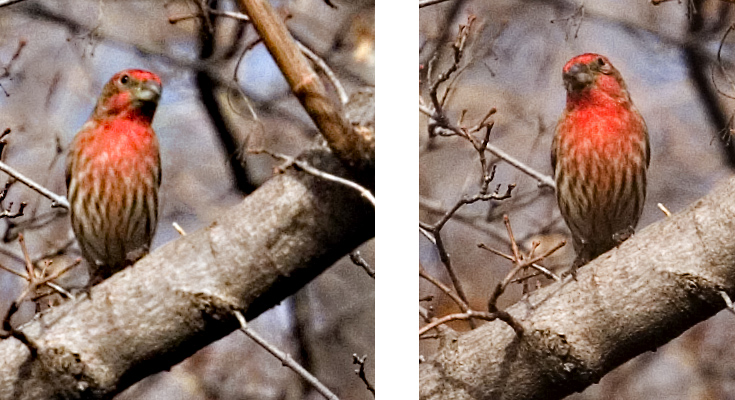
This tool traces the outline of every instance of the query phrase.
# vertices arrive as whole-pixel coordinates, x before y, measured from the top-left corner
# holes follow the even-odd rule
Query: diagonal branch
[[[374,209],[351,188],[292,169],[266,182],[237,206],[200,231],[192,232],[156,250],[137,263],[91,289],[90,296],[62,304],[17,330],[26,340],[25,344],[13,337],[0,342],[0,399],[109,398],[144,377],[169,368],[209,343],[226,335],[239,327],[232,313],[238,309],[249,321],[285,299],[374,234]],[[323,171],[340,176],[348,174],[339,160],[325,150],[313,150],[300,158]]]
[[[368,167],[374,160],[374,143],[358,134],[340,110],[340,104],[330,98],[318,75],[313,70],[291,36],[282,20],[274,11],[268,0],[239,0],[239,6],[248,16],[289,84],[291,89],[324,137],[332,150],[349,168],[359,171]]]
[[[663,345],[689,328],[726,307],[722,292],[732,297],[735,291],[735,177],[681,212],[647,227],[619,246],[579,270],[576,280],[567,280],[539,289],[505,311],[523,327],[524,335],[520,337],[504,323],[492,322],[461,336],[420,365],[420,399],[560,399],[576,391],[581,391],[627,360]]]

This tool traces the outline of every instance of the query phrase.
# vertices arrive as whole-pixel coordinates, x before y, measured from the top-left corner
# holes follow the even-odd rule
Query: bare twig
[[[15,4],[20,2],[24,0],[3,0],[5,1],[0,1],[0,7],[3,7]]]
[[[22,251],[24,260],[25,274],[20,273],[0,265],[0,268],[22,278],[27,281],[27,286],[21,294],[10,306],[2,320],[2,326],[5,333],[0,335],[0,337],[6,337],[14,333],[11,323],[11,319],[22,303],[27,299],[37,292],[40,287],[47,286],[68,298],[74,298],[71,294],[61,287],[51,282],[81,263],[81,259],[78,259],[73,263],[61,268],[49,275],[46,274],[47,263],[39,274],[36,270],[27,249],[23,235],[19,234],[18,240]]]
[[[431,275],[420,265],[419,268],[419,276],[424,279],[431,283],[442,291],[450,297],[460,308],[464,312],[471,310],[468,304],[448,287],[442,283],[437,279]]]
[[[446,323],[457,320],[464,320],[479,319],[487,321],[493,321],[496,319],[504,320],[518,335],[522,335],[524,331],[522,326],[516,321],[510,315],[503,311],[498,310],[494,312],[485,312],[470,310],[468,312],[462,313],[450,314],[434,320],[426,325],[420,328],[419,332],[419,336],[421,336],[428,331]]]
[[[555,189],[556,187],[554,180],[552,177],[539,172],[495,146],[491,145],[487,145],[487,151],[511,165],[522,172],[530,176],[538,181],[540,186],[544,186]]]
[[[369,276],[374,279],[375,277],[375,271],[367,262],[361,255],[359,251],[354,251],[349,255],[352,262],[356,265],[362,267]]]
[[[515,266],[495,288],[488,301],[488,310],[491,312],[498,312],[496,304],[500,295],[503,294],[508,285],[513,281],[517,273],[527,268],[531,265],[540,261],[546,258],[558,250],[566,244],[564,240],[543,254],[532,258],[529,260],[525,260],[518,247],[510,225],[509,217],[505,214],[504,219],[513,252],[513,261]]]
[[[671,217],[672,215],[671,211],[664,205],[661,203],[657,203],[657,207],[668,217]]]
[[[358,134],[354,130],[351,124],[340,111],[338,106],[330,99],[322,82],[309,65],[288,31],[283,21],[273,9],[268,0],[238,0],[239,6],[250,18],[253,25],[287,81],[291,89],[324,137],[336,156],[350,168],[360,170],[371,163],[371,148],[374,152],[374,147]]]
[[[548,269],[534,262],[535,263],[529,263],[528,266],[532,267],[547,277],[556,281],[561,281],[561,278]],[[481,243],[477,245],[480,248],[491,252],[497,255],[507,259],[514,262],[514,257],[506,254],[498,250],[489,247]]]
[[[732,301],[727,293],[723,291],[719,291],[720,294],[726,304],[726,309],[730,312],[734,314],[735,314],[735,308]]]
[[[175,230],[182,236],[186,236],[186,232],[185,231],[177,222],[173,222],[172,225]]]
[[[286,366],[290,368],[298,374],[326,398],[330,400],[339,400],[339,398],[327,388],[327,387],[300,365],[294,361],[292,357],[269,343],[254,331],[250,329],[242,313],[238,311],[233,312],[241,326],[240,330],[263,348],[274,356]]]
[[[537,180],[541,186],[555,188],[554,178],[539,172],[495,146],[489,143],[489,129],[482,144],[471,135],[483,129],[488,129],[492,127],[492,123],[489,119],[496,112],[495,108],[490,108],[484,117],[474,126],[470,128],[463,128],[456,124],[451,122],[444,109],[447,95],[452,88],[448,88],[440,95],[441,85],[450,79],[453,74],[460,69],[460,65],[475,17],[470,16],[466,25],[460,25],[460,30],[452,47],[453,51],[453,63],[430,84],[429,96],[431,103],[431,107],[425,105],[419,96],[419,111],[430,118],[428,126],[430,136],[459,136],[469,140],[479,152],[482,147],[482,152],[487,151],[524,173]],[[481,161],[484,161],[484,154],[481,154]]]
[[[334,88],[338,95],[342,104],[346,104],[349,99],[346,91],[334,72],[325,61],[300,41],[294,38],[296,44],[304,55],[318,68],[323,72]],[[250,18],[246,15],[242,13],[230,11],[223,11],[214,9],[207,7],[207,11],[211,14],[225,17],[237,20],[243,22],[250,22]],[[174,18],[169,18],[169,22],[174,23],[186,19],[197,18],[197,15],[188,15]]]
[[[419,8],[421,8],[432,5],[437,4],[448,1],[450,0],[422,0],[420,1],[419,2]]]
[[[288,165],[293,165],[302,170],[312,175],[342,184],[356,190],[375,207],[375,198],[369,190],[355,182],[328,173],[315,168],[307,163],[301,161],[289,156],[283,154],[271,152],[264,149],[254,149],[249,151],[254,154],[264,153],[283,161]]]
[[[365,363],[367,359],[367,355],[363,355],[362,357],[358,357],[357,354],[353,354],[353,364],[358,364],[360,369],[355,370],[355,372],[365,384],[367,389],[375,396],[375,389],[373,385],[368,381],[365,372]]]
[[[47,189],[29,178],[28,178],[13,168],[1,161],[0,162],[0,170],[6,173],[40,194],[52,201],[52,207],[61,207],[68,210],[70,206],[66,198],[56,194]]]

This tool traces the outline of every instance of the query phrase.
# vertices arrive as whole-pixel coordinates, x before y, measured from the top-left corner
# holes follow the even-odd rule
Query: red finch
[[[161,94],[162,86],[159,77],[150,72],[141,70],[126,70],[115,74],[105,86],[91,116],[74,138],[68,154],[66,176],[68,197],[71,208],[71,223],[84,257],[88,262],[90,270],[90,286],[104,280],[147,254],[156,228],[158,217],[158,192],[161,176],[161,167],[158,141],[151,124]]]
[[[559,120],[552,146],[551,160],[555,175],[557,199],[561,213],[571,232],[577,257],[572,271],[614,247],[631,235],[642,213],[646,189],[646,172],[650,158],[650,148],[646,124],[632,102],[622,77],[606,57],[596,54],[583,54],[573,58],[563,67],[563,79],[567,93],[566,107]]]

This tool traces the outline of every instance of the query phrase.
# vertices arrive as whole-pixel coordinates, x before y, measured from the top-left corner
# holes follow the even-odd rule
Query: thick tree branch
[[[347,166],[357,171],[373,168],[374,158],[374,143],[370,137],[363,137],[360,130],[355,130],[340,110],[340,104],[329,97],[323,84],[299,49],[282,20],[274,11],[268,0],[239,0],[240,7],[250,18],[254,26],[288,83],[291,89],[324,137],[332,150]],[[360,178],[361,184],[373,186]]]
[[[0,399],[109,398],[144,377],[169,368],[207,344],[228,334],[239,326],[232,312],[240,309],[247,319],[252,319],[290,295],[374,234],[374,208],[353,189],[303,172],[288,170],[265,184],[207,228],[187,235],[158,249],[134,265],[93,288],[90,296],[55,308],[19,329],[16,335],[24,339],[25,344],[13,337],[0,342]],[[303,157],[307,163],[332,174],[346,176],[343,165],[327,151],[311,151]]]
[[[579,270],[576,281],[569,280],[540,289],[506,310],[523,327],[524,335],[520,337],[502,321],[492,322],[441,345],[440,350],[420,366],[420,392],[423,399],[559,399],[599,381],[607,373],[624,362],[644,352],[654,350],[725,307],[721,291],[732,297],[735,291],[735,177],[683,211],[646,228],[621,245]]]

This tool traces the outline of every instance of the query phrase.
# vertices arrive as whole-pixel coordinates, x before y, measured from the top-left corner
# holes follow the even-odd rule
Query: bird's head
[[[585,98],[596,95],[605,95],[613,98],[617,100],[629,100],[627,89],[621,75],[610,62],[607,57],[597,54],[591,53],[587,53],[575,57],[568,61],[563,69],[563,80],[567,92],[568,100],[573,100]]]
[[[162,88],[161,79],[155,74],[146,70],[129,69],[116,73],[104,87],[93,114],[99,118],[119,117],[124,114],[132,118],[142,118],[151,122],[161,96]]]

